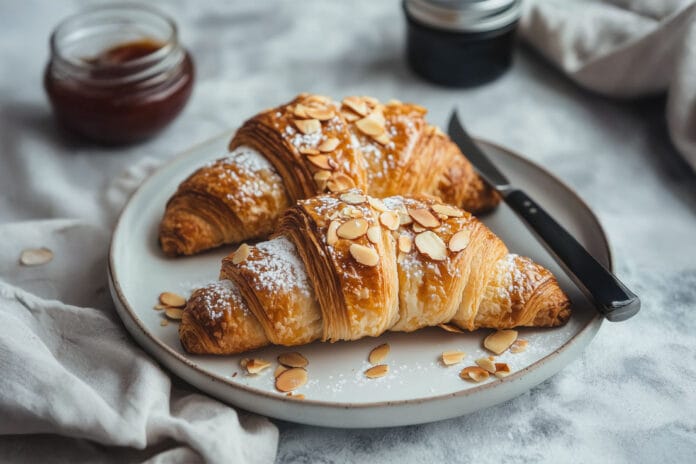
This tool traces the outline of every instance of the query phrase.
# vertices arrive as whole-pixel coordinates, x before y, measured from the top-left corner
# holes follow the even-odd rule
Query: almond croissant
[[[549,327],[564,324],[570,316],[569,301],[550,272],[529,259],[510,254],[502,241],[482,223],[467,212],[429,198],[390,197],[381,201],[350,189],[342,194],[324,195],[301,201],[283,215],[273,239],[251,246],[244,244],[223,260],[219,282],[195,291],[186,306],[179,332],[183,347],[191,353],[234,354],[272,344],[291,346],[305,344],[317,340],[352,340],[367,336],[377,336],[388,330],[409,332],[428,326],[450,323],[467,330],[524,326]]]
[[[159,238],[163,251],[170,255],[190,255],[219,245],[266,237],[272,232],[281,213],[296,201],[326,192],[336,192],[356,187],[376,197],[404,194],[429,194],[478,214],[490,209],[498,203],[498,197],[480,178],[453,142],[438,129],[425,121],[425,109],[417,105],[392,102],[383,105],[370,97],[348,97],[340,104],[321,96],[302,94],[289,103],[254,116],[240,128],[230,143],[228,156],[204,166],[183,182],[168,203],[160,225]]]

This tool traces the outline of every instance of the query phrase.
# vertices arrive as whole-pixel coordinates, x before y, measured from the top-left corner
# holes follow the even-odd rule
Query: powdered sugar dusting
[[[254,149],[245,145],[241,145],[233,150],[227,157],[209,162],[207,166],[211,166],[219,162],[226,164],[234,164],[249,172],[257,172],[262,170],[266,170],[275,172],[275,170],[271,163],[261,153]]]
[[[195,304],[199,306],[202,305],[208,309],[211,319],[215,320],[223,318],[226,311],[231,311],[233,307],[241,310],[246,314],[250,314],[247,306],[237,286],[231,280],[223,280],[210,283],[194,294]]]
[[[282,236],[272,240],[259,243],[256,248],[264,253],[260,259],[248,260],[244,264],[257,275],[259,283],[266,289],[275,292],[291,292],[297,289],[306,296],[310,296],[312,292],[305,268],[297,253],[295,246],[288,238]]]

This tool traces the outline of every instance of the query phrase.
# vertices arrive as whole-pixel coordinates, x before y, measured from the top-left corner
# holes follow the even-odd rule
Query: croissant
[[[219,282],[194,291],[183,313],[179,334],[183,347],[191,353],[234,354],[271,344],[293,346],[316,341],[353,340],[368,336],[378,336],[388,330],[409,332],[428,326],[450,323],[467,330],[482,328],[510,328],[520,326],[551,327],[566,323],[571,313],[569,300],[549,271],[527,258],[508,253],[506,246],[494,233],[469,213],[431,198],[392,196],[381,201],[354,189],[343,193],[319,196],[299,202],[281,217],[277,231],[270,240],[251,246],[243,244],[233,253],[223,259]]]
[[[169,255],[190,255],[215,246],[270,236],[282,212],[297,201],[323,193],[358,188],[377,197],[414,193],[431,195],[475,213],[481,213],[493,208],[499,201],[498,197],[481,179],[454,143],[438,129],[424,121],[426,110],[420,106],[392,101],[384,105],[369,97],[349,97],[338,103],[321,96],[302,94],[289,103],[260,113],[244,123],[229,144],[230,154],[199,169],[183,182],[168,202],[159,230],[159,240],[163,251]]]

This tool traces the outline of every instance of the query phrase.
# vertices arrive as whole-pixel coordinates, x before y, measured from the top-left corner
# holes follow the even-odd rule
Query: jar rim
[[[407,14],[415,20],[431,27],[447,31],[469,33],[489,32],[510,26],[518,20],[521,14],[521,0],[471,0],[467,1],[403,0],[403,6]]]
[[[60,40],[64,39],[82,28],[89,26],[90,20],[98,23],[90,27],[99,27],[99,20],[103,21],[108,18],[119,19],[119,15],[124,18],[129,15],[138,14],[144,14],[160,22],[166,29],[166,34],[162,39],[158,39],[163,45],[159,48],[145,55],[119,64],[118,68],[127,72],[123,77],[113,79],[121,82],[141,79],[152,73],[147,71],[167,59],[174,52],[180,49],[177,25],[171,17],[157,9],[149,6],[133,3],[118,3],[89,7],[65,18],[57,25],[51,34],[49,41],[52,58],[60,63],[61,68],[74,74],[81,74],[105,68],[103,64],[96,63],[83,58],[70,56],[63,49]],[[127,74],[128,69],[133,70],[133,74]]]

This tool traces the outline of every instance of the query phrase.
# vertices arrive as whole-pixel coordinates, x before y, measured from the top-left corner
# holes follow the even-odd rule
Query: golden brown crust
[[[339,103],[322,96],[303,94],[288,103],[261,113],[246,121],[230,142],[229,150],[252,150],[269,162],[269,169],[239,173],[233,158],[213,163],[199,170],[183,183],[168,204],[160,229],[160,241],[166,254],[190,254],[225,243],[233,243],[267,236],[273,228],[281,212],[293,202],[322,193],[358,188],[378,197],[409,193],[434,195],[448,203],[459,205],[475,213],[484,212],[496,206],[500,199],[478,176],[469,162],[445,134],[425,121],[425,109],[417,105],[401,103],[382,104],[369,97],[349,97]]]
[[[185,309],[181,332],[185,349],[210,349],[210,353],[235,353],[243,351],[244,343],[256,347],[268,344],[299,345],[315,340],[352,340],[367,336],[377,336],[387,330],[410,331],[447,322],[468,330],[525,326],[550,327],[564,324],[570,315],[570,302],[551,273],[529,259],[510,254],[501,240],[471,214],[428,197],[392,197],[379,201],[354,190],[338,194],[324,195],[301,201],[282,216],[275,238],[252,247],[245,245],[223,260],[221,278],[233,280],[241,298],[205,298],[209,290],[200,291]],[[242,323],[236,320],[241,314],[255,321]],[[223,330],[220,319],[228,323]]]

